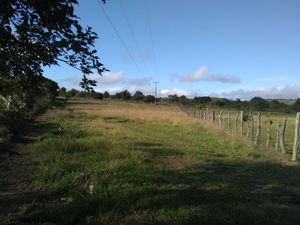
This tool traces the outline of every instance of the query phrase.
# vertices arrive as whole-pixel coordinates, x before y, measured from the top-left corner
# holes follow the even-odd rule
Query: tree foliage
[[[136,91],[133,96],[132,95],[133,100],[140,101],[144,99],[145,95],[140,91]]]
[[[268,106],[268,103],[263,98],[259,97],[255,97],[253,98],[249,101],[250,107],[251,107],[257,110],[261,111],[265,111]]]
[[[90,92],[89,86],[93,86],[96,82],[90,82],[86,75],[96,72],[101,75],[106,70],[96,54],[97,52],[94,48],[94,43],[97,38],[97,34],[93,31],[91,27],[84,28],[80,25],[78,17],[74,13],[74,7],[78,4],[78,0],[49,0],[45,1],[37,0],[0,0],[0,79],[12,77],[29,76],[35,77],[43,75],[43,66],[58,65],[59,62],[63,62],[83,72],[84,76],[81,86]],[[105,0],[101,1],[105,4]]]
[[[300,98],[298,98],[293,105],[293,109],[297,112],[300,112]]]

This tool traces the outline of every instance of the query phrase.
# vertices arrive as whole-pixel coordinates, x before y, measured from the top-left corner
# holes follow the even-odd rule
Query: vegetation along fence
[[[195,108],[183,105],[179,105],[181,110],[193,117],[213,123],[229,131],[237,134],[245,136],[257,145],[259,144],[264,145],[268,148],[274,148],[284,154],[291,155],[293,161],[297,161],[297,152],[299,140],[299,132],[300,112],[296,113],[296,119],[294,115],[286,114],[272,113],[250,112],[245,113],[244,111],[233,111],[215,110],[207,108],[203,109],[195,109]]]

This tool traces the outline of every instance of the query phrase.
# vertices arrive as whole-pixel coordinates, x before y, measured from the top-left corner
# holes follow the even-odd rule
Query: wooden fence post
[[[279,133],[279,143],[281,150],[282,153],[285,154],[286,154],[286,147],[284,141],[284,137],[286,125],[287,118],[284,116],[281,121]]]
[[[258,116],[257,127],[255,140],[255,144],[258,144],[259,142],[259,138],[261,130],[261,114],[259,111]]]
[[[250,127],[250,131],[251,141],[253,141],[254,135],[254,119],[252,111],[250,114],[250,123],[251,121]]]
[[[212,114],[212,121],[214,124],[215,120],[215,111],[213,109]]]
[[[222,118],[223,110],[222,110],[219,115],[219,124],[221,127],[222,123]]]
[[[240,132],[242,136],[243,134],[243,111],[240,111]]]
[[[275,145],[275,149],[278,150],[279,134],[280,124],[280,123],[279,121],[278,128],[276,130],[276,138]]]
[[[228,129],[230,129],[230,112],[228,112],[228,123],[227,126],[228,124]]]
[[[296,161],[297,159],[297,150],[298,146],[299,130],[299,126],[300,116],[300,112],[297,112],[296,117],[295,126],[295,130],[294,143],[293,148],[292,161]]]
[[[270,139],[270,132],[272,121],[271,122],[270,118],[268,118],[267,125],[267,134],[266,143],[266,147],[269,147]]]
[[[235,131],[237,134],[238,121],[239,117],[239,113],[238,113],[235,119]]]
[[[246,122],[247,128],[246,136],[248,139],[251,131],[251,129],[250,131],[251,127],[251,123],[250,125],[251,122],[249,117]]]

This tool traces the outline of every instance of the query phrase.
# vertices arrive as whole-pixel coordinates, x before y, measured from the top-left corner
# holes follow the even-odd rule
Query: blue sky
[[[115,33],[96,0],[83,1],[79,0],[79,5],[76,9],[76,13],[81,19],[82,24],[92,26],[99,36],[96,45],[101,60],[110,71],[100,78],[96,90],[101,91],[108,90],[112,93],[126,89],[132,92],[139,90],[150,94],[154,92],[154,81],[159,81],[159,95],[164,96],[170,94],[183,94],[190,97],[197,95],[207,95],[223,97],[248,99],[257,95],[267,98],[296,98],[300,96],[300,0],[294,0],[149,0],[110,0],[103,6],[129,50],[130,56]],[[62,86],[79,88],[81,73],[65,65],[58,66],[45,69],[45,75],[56,81]]]

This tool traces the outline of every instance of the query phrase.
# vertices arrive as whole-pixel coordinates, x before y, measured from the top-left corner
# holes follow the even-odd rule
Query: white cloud
[[[120,92],[124,90],[127,90],[132,94],[139,90],[140,91],[144,93],[142,94],[149,95],[155,95],[155,89],[153,88],[142,88],[135,86],[129,86],[125,87],[117,86],[119,87],[103,88],[95,88],[95,91],[102,92],[107,91],[111,94],[116,94],[114,93]],[[179,96],[184,95],[189,98],[191,98],[200,94],[199,92],[195,91],[174,88],[172,89],[163,89],[158,91],[158,97],[167,97],[168,95],[172,95],[176,94]]]
[[[95,79],[100,84],[113,84],[120,83],[124,81],[125,75],[122,71],[118,71],[120,72],[104,72],[102,77],[98,75],[94,75],[90,76],[91,79]]]
[[[239,83],[241,82],[239,77],[232,75],[226,75],[208,74],[208,66],[206,65],[204,65],[194,72],[186,75],[180,78],[180,81],[185,82],[189,82],[208,81],[214,82],[229,83]]]
[[[187,90],[175,88],[171,89],[163,89],[159,91],[160,96],[163,97],[167,97],[168,95],[172,95],[177,94],[179,96],[186,95],[184,96],[191,98],[189,97],[193,97],[199,94],[198,92],[194,91]]]
[[[123,82],[125,78],[125,76],[124,72],[120,71],[118,72],[105,72],[104,71],[103,76],[97,75],[95,74],[89,75],[86,77],[92,80],[96,80],[100,85],[103,84],[115,84]],[[62,83],[75,85],[78,86],[82,79],[82,76],[78,75],[74,75],[61,80]]]
[[[128,83],[134,85],[140,85],[138,86],[149,84],[149,82],[150,82],[152,78],[150,77],[146,77],[142,78],[138,78],[129,80]]]
[[[294,85],[289,85],[278,87],[261,88],[249,90],[241,89],[224,92],[217,94],[219,97],[234,98],[246,99],[250,99],[256,96],[259,96],[264,98],[277,99],[289,99],[300,98],[300,84],[296,84]]]
[[[111,94],[115,94],[122,91],[126,89],[126,88],[119,86],[115,87],[105,88],[99,88],[97,87],[93,89],[98,92],[102,92],[102,93],[106,91],[107,91]]]
[[[202,80],[204,75],[208,72],[208,66],[206,65],[204,65],[194,72],[190,74],[188,74],[184,76],[179,80],[183,81],[188,82],[193,82]]]
[[[115,94],[122,91],[127,90],[132,94],[134,94],[137,90],[141,91],[146,95],[150,94],[154,95],[154,89],[141,89],[140,87],[134,86],[125,86],[127,87],[122,86],[119,86],[115,87],[107,87],[109,88],[103,87],[97,87],[96,86],[95,91],[99,92],[103,92],[107,91],[111,94]]]

